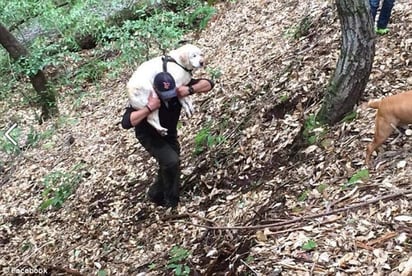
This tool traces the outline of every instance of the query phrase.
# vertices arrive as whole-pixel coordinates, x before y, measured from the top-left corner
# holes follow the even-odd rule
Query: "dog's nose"
[[[203,62],[205,61],[200,61],[200,66],[203,67],[205,63]]]

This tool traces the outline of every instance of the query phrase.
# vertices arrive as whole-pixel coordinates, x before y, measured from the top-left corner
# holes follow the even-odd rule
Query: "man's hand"
[[[185,97],[189,95],[189,87],[184,85],[181,86],[176,89],[177,96],[180,97]]]
[[[148,102],[147,107],[148,105],[149,110],[153,111],[159,109],[161,104],[160,100],[157,95],[156,92],[152,91],[149,96],[148,98]]]

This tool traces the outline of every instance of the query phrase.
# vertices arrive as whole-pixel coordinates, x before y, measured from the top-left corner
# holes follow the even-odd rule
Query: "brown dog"
[[[388,138],[395,128],[397,126],[412,123],[412,90],[385,98],[380,100],[375,100],[369,101],[368,106],[377,110],[375,122],[375,132],[373,141],[367,146],[365,163],[369,165],[370,159],[373,152],[375,150]]]

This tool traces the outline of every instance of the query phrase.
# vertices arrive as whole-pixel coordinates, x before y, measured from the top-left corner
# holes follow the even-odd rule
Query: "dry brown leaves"
[[[183,182],[182,202],[176,213],[155,207],[147,202],[144,195],[156,172],[155,162],[138,145],[132,132],[123,131],[118,125],[125,102],[124,85],[131,72],[127,72],[117,83],[105,82],[99,87],[89,87],[87,96],[78,104],[69,101],[61,102],[63,123],[57,121],[34,127],[40,131],[54,129],[53,135],[41,144],[7,160],[2,179],[0,202],[0,267],[46,267],[54,273],[92,275],[102,268],[111,275],[165,274],[170,250],[175,244],[192,252],[186,263],[193,271],[202,274],[312,275],[409,275],[412,266],[411,243],[412,208],[409,194],[343,212],[302,221],[297,218],[325,213],[386,195],[411,190],[411,137],[388,140],[380,151],[368,178],[348,185],[350,177],[363,169],[364,147],[372,139],[374,111],[358,106],[356,120],[340,124],[328,130],[320,143],[295,150],[291,147],[305,120],[319,109],[324,89],[332,73],[339,54],[339,24],[331,1],[273,1],[255,0],[220,3],[218,14],[196,42],[206,50],[209,60],[208,70],[222,73],[213,92],[196,97],[198,112],[192,119],[183,118],[181,131]],[[389,36],[378,37],[374,68],[364,97],[364,101],[411,88],[412,8],[410,1],[400,0],[395,4]],[[40,212],[44,177],[57,170],[70,171],[75,164],[81,164],[82,181],[75,192],[58,211]],[[210,125],[210,135],[225,137],[199,156],[194,155],[196,133]],[[252,226],[279,223],[287,226],[278,228],[215,230],[206,227]],[[20,110],[12,113],[33,124],[33,119]],[[305,25],[304,17],[310,26],[301,38],[297,33]],[[308,241],[314,241],[313,248],[307,248]],[[207,72],[200,72],[198,76],[208,76]]]

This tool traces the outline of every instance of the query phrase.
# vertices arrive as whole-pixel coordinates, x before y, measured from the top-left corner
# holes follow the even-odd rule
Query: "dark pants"
[[[136,135],[142,145],[156,160],[159,166],[157,178],[154,184],[149,189],[148,195],[151,201],[155,202],[158,205],[169,207],[176,207],[179,201],[180,171],[180,145],[176,137],[172,136],[167,136],[163,137],[156,133],[143,133],[141,132]]]
[[[377,28],[380,29],[386,29],[390,19],[392,9],[394,5],[395,0],[383,0],[382,6],[380,12],[377,24]],[[379,6],[381,0],[370,0],[371,11],[374,22],[375,20]]]

